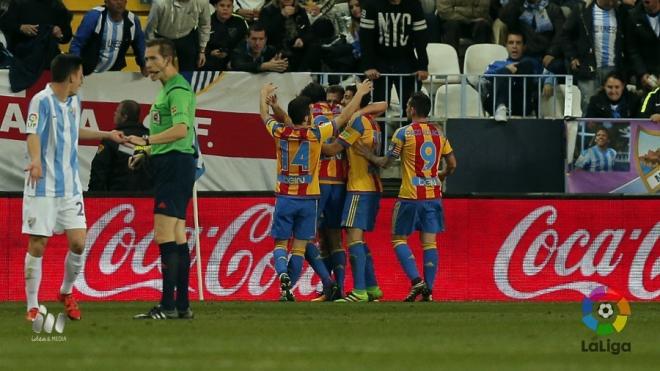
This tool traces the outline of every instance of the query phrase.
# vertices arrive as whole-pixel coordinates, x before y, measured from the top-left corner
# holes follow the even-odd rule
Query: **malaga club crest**
[[[660,130],[651,130],[640,127],[637,136],[636,147],[634,151],[634,155],[637,161],[637,170],[641,180],[650,193],[660,193]]]

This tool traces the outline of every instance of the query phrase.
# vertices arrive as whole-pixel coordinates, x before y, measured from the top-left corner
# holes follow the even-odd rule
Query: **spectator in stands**
[[[361,57],[361,51],[359,37],[359,29],[361,8],[359,0],[350,0],[346,3],[336,4],[328,14],[328,18],[333,22],[337,37],[333,42],[322,45],[324,62],[332,72],[356,72],[360,71]]]
[[[623,59],[623,46],[624,9],[618,6],[618,0],[596,0],[587,6],[583,3],[574,9],[564,25],[562,32],[562,42],[564,54],[570,63],[570,72],[576,77],[578,86],[582,94],[582,109],[585,110],[589,100],[603,83],[603,79],[611,72],[621,67]]]
[[[260,18],[266,31],[268,43],[289,60],[290,71],[320,71],[320,45],[311,31],[311,25],[305,9],[298,4],[298,0],[273,0],[261,9]]]
[[[561,32],[565,19],[560,7],[546,0],[511,0],[500,10],[500,20],[506,24],[508,29],[520,30],[525,34],[527,56],[540,59],[544,67],[553,73],[558,74],[565,72],[561,44]]]
[[[617,152],[612,148],[608,147],[610,142],[608,129],[600,128],[596,131],[593,141],[593,146],[583,151],[575,161],[575,166],[591,172],[595,172],[610,171],[614,170],[614,165]]]
[[[403,107],[416,87],[416,79],[425,81],[428,77],[428,55],[426,50],[428,37],[427,25],[419,0],[374,0],[362,4],[362,15],[360,23],[360,44],[362,48],[362,64],[365,75],[374,82],[374,101],[384,101],[392,86],[396,86],[400,102]],[[394,74],[415,74],[415,76],[406,76],[401,79],[381,77],[381,73]]]
[[[231,53],[246,37],[248,33],[248,27],[244,18],[239,15],[232,14],[233,6],[233,0],[210,0],[215,8],[215,13],[211,15],[211,35],[206,47],[206,60],[205,69],[223,71],[227,69],[227,65],[231,60]]]
[[[585,117],[594,118],[633,118],[637,116],[640,111],[640,102],[638,96],[626,89],[626,81],[622,74],[616,71],[608,74],[605,79],[601,90],[591,97],[587,108]]]
[[[9,6],[2,22],[3,32],[7,40],[7,49],[18,59],[20,64],[29,65],[30,70],[36,73],[38,77],[43,69],[49,69],[51,60],[61,52],[57,44],[68,44],[72,37],[71,23],[72,15],[61,0],[14,0]]]
[[[89,185],[89,191],[151,191],[153,184],[152,178],[147,165],[143,162],[135,169],[129,169],[128,162],[134,150],[104,138],[99,145],[95,156],[92,161]],[[138,103],[132,100],[124,100],[118,105],[113,118],[117,130],[122,132],[125,136],[132,135],[140,137],[149,134],[149,130],[140,123],[140,107]]]
[[[138,17],[133,13],[126,10],[126,0],[105,0],[104,5],[95,8],[86,13],[80,25],[77,30],[70,47],[70,53],[81,56],[83,60],[83,71],[86,76],[93,72],[120,71],[126,66],[126,53],[130,45],[135,55],[136,63],[140,66],[142,73],[146,76],[144,57],[145,47],[145,37]]]
[[[626,37],[627,57],[632,65],[631,67],[638,80],[638,85],[647,91],[659,86],[660,72],[660,0],[643,0],[629,13],[625,37]]]
[[[265,4],[265,0],[235,0],[234,5],[234,12],[241,16],[250,24],[259,20],[260,11]]]
[[[508,113],[515,115],[529,115],[536,107],[537,82],[535,78],[529,77],[484,77],[481,81],[484,108],[491,113],[494,107],[494,119],[498,122],[507,122]],[[526,53],[526,39],[523,31],[509,30],[507,37],[506,48],[509,55],[507,60],[494,61],[487,68],[485,75],[505,75],[550,74],[541,64],[537,58],[528,57]],[[549,76],[544,82],[544,88],[552,86],[552,81]]]
[[[175,45],[179,71],[192,71],[205,65],[206,58],[205,49],[210,36],[210,8],[208,0],[153,0],[150,11],[147,24],[147,40],[158,38],[164,38],[172,40]]]
[[[264,27],[258,21],[250,26],[247,40],[239,45],[232,53],[231,62],[230,66],[232,70],[250,72],[256,73],[261,72],[285,72],[288,68],[288,60],[275,50],[273,46],[267,44],[267,39]]]
[[[492,21],[489,13],[491,0],[475,0],[471,1],[457,0],[437,0],[436,4],[437,14],[439,18],[442,38],[442,42],[451,45],[458,51],[460,38],[469,38],[475,43],[487,43],[491,42],[492,36]]]
[[[660,123],[660,87],[656,88],[647,95],[644,100],[641,108],[640,117],[645,118],[649,118],[656,123]]]

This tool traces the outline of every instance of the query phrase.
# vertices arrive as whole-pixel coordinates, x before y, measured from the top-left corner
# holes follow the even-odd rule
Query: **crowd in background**
[[[152,0],[147,23],[142,25],[138,16],[126,9],[126,0],[108,0],[87,12],[76,30],[71,29],[72,15],[61,0],[0,0],[0,27],[7,41],[0,64],[9,67],[12,89],[21,90],[32,84],[60,51],[61,45],[70,43],[69,51],[84,57],[85,74],[122,70],[126,65],[126,55],[132,52],[143,73],[145,40],[158,37],[172,39],[177,47],[179,69],[184,70],[232,70],[254,72],[293,72],[297,71],[363,73],[376,81],[381,73],[416,73],[418,81],[428,77],[427,42],[440,42],[452,45],[463,59],[466,47],[473,43],[506,43],[507,30],[523,34],[525,46],[525,58],[532,58],[540,69],[553,74],[573,74],[582,93],[584,109],[594,99],[590,112],[611,111],[616,115],[627,115],[618,111],[612,98],[625,99],[627,107],[639,113],[645,95],[657,88],[660,74],[660,0],[364,0],[303,2],[299,0]],[[607,94],[606,80],[614,72],[624,88],[621,94]],[[404,25],[398,13],[412,14],[413,20]],[[626,94],[628,84],[634,84],[638,93]],[[404,86],[403,101],[409,93]],[[374,12],[386,15],[381,20]]]

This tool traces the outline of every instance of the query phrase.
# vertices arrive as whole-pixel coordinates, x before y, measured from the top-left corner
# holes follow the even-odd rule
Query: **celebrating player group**
[[[403,269],[411,282],[410,292],[403,300],[412,302],[421,296],[421,301],[432,301],[432,291],[438,267],[437,234],[444,230],[444,216],[441,199],[442,181],[456,169],[456,160],[450,144],[438,126],[428,120],[431,104],[430,98],[420,91],[412,95],[406,105],[406,114],[411,123],[398,129],[394,134],[386,153],[382,155],[382,133],[374,117],[386,112],[387,106],[384,102],[371,103],[371,82],[367,80],[354,87],[331,86],[326,92],[320,84],[310,83],[288,105],[286,113],[278,104],[275,85],[267,84],[261,88],[260,113],[268,131],[275,139],[277,159],[276,198],[272,236],[275,241],[274,264],[280,281],[281,301],[295,301],[292,289],[301,274],[303,259],[307,261],[323,282],[323,291],[316,301],[362,302],[379,300],[384,295],[377,282],[372,256],[381,246],[368,247],[364,234],[374,228],[382,190],[379,171],[399,161],[401,166],[402,184],[392,217],[392,245]],[[423,250],[423,275],[419,273],[414,256],[408,244],[408,238],[415,231],[419,231]],[[353,281],[353,291],[344,292],[346,254],[342,240],[342,228],[345,232]],[[288,258],[288,246],[292,254]]]

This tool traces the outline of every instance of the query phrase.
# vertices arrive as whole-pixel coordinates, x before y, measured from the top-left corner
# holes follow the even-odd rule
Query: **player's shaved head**
[[[313,102],[307,97],[302,95],[297,97],[290,101],[287,108],[288,114],[292,121],[294,125],[300,125],[305,124],[306,117],[310,115],[310,106]]]

